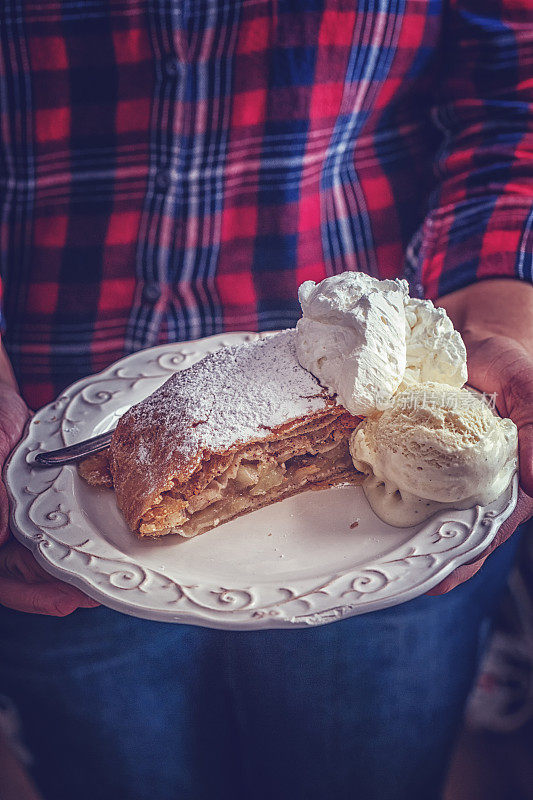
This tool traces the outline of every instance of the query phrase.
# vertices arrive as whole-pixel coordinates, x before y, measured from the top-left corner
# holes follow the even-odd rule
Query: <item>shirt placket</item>
[[[181,184],[183,177],[183,160],[185,129],[184,113],[185,109],[184,97],[187,65],[186,52],[186,30],[191,5],[185,0],[172,0],[150,4],[150,32],[155,61],[154,67],[155,75],[151,122],[150,161],[146,196],[139,234],[137,252],[137,292],[129,323],[126,349],[132,351],[151,346],[159,341],[161,326],[169,305],[171,294],[171,267],[174,257],[176,221],[183,215]]]

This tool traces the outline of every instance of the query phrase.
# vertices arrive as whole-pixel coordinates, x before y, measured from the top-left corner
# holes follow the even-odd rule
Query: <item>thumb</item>
[[[520,474],[520,483],[525,492],[531,497],[533,497],[533,423],[528,423],[519,428],[519,452]],[[533,406],[533,397],[532,399],[532,408]]]
[[[30,414],[29,410],[21,396],[10,386],[0,381],[0,463],[2,466],[10,453],[19,440],[23,432],[26,421]]]
[[[29,415],[29,411],[23,400],[12,387],[0,381],[0,473],[8,456],[21,437],[27,419]],[[8,512],[9,506],[7,494],[4,484],[0,480],[0,546],[8,537]]]
[[[495,395],[498,411],[503,416],[510,417],[518,428],[520,485],[529,496],[533,496],[533,359],[522,345],[506,337],[494,336],[472,342],[468,341],[468,361],[469,383],[480,391]]]
[[[0,547],[7,541],[10,536],[9,523],[9,503],[6,489],[3,483],[0,480]]]
[[[516,423],[518,430],[519,458],[520,481],[521,487],[529,496],[533,498],[533,360],[527,355],[521,354],[513,365],[507,365],[502,371],[502,390],[507,414]]]

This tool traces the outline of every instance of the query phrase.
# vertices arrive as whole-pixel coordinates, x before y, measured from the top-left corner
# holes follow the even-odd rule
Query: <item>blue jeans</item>
[[[432,800],[439,797],[450,753],[486,635],[490,614],[505,584],[518,539],[516,535],[489,558],[480,574],[445,596],[420,598],[393,608],[312,629],[289,631],[227,632],[141,620],[106,609],[81,610],[63,619],[40,617],[0,609],[0,691],[12,697],[21,712],[27,743],[35,758],[34,776],[47,800],[284,800],[345,800]]]

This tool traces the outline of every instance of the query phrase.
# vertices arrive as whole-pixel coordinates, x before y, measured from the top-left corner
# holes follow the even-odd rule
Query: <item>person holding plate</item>
[[[533,264],[530,70],[533,28],[526,0],[357,3],[341,0],[196,0],[22,3],[8,0],[0,17],[2,218],[0,255],[3,284],[3,347],[0,366],[0,452],[3,462],[21,437],[28,415],[72,383],[141,348],[234,330],[273,330],[297,323],[297,285],[352,269],[383,278],[407,275],[413,291],[445,307],[467,346],[469,382],[481,392],[495,393],[498,410],[518,425],[521,489],[517,507],[483,556],[457,570],[431,593],[400,606],[304,631],[227,632],[141,620],[99,606],[82,592],[49,576],[9,532],[6,487],[0,488],[0,690],[13,698],[20,712],[37,782],[46,798],[159,798],[359,798],[393,800],[438,797],[463,708],[486,638],[490,616],[507,579],[518,537],[510,534],[533,514]]]

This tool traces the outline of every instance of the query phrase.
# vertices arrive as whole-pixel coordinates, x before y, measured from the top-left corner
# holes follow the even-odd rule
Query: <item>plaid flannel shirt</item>
[[[46,0],[4,0],[0,14],[0,253],[3,282],[4,340],[26,399],[33,407],[50,400],[70,381],[99,370],[125,353],[166,341],[190,339],[226,330],[269,329],[293,325],[298,317],[297,284],[353,268],[384,278],[408,273],[415,290],[433,298],[491,275],[532,280],[532,134],[533,34],[531,0]]]

